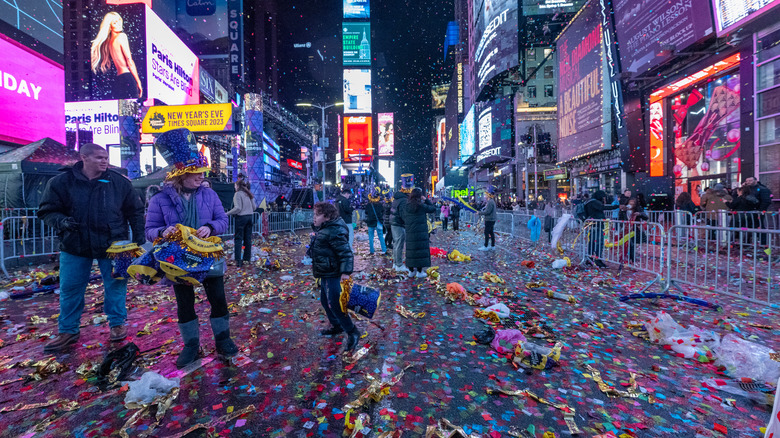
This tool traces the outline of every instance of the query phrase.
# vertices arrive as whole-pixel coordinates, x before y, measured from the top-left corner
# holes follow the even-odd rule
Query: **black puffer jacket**
[[[437,208],[426,199],[423,204],[415,206],[407,202],[404,206],[404,217],[406,236],[406,266],[409,268],[426,268],[431,266],[428,226],[427,219],[427,214],[436,212]]]
[[[392,203],[390,202],[385,202],[383,206],[383,221],[382,221],[385,226],[385,228],[387,228],[391,226],[391,210]]]
[[[335,201],[338,212],[340,216],[346,224],[352,224],[352,217],[353,209],[348,199],[342,195],[339,195]]]
[[[328,278],[339,277],[343,274],[351,274],[353,270],[353,253],[349,243],[349,233],[346,223],[339,217],[322,224],[319,228],[315,228],[316,234],[310,246],[310,255],[312,259],[312,264],[313,274],[315,278]]]
[[[383,223],[383,207],[381,202],[371,202],[364,208],[367,226],[373,228],[377,226],[377,223]]]
[[[760,182],[758,182],[755,188],[757,192],[757,197],[759,201],[758,207],[757,207],[759,211],[767,211],[772,203],[772,196],[771,192],[768,187]]]
[[[393,226],[398,226],[403,227],[405,226],[403,217],[402,212],[408,201],[408,194],[399,191],[394,193],[394,198],[391,209],[391,219],[390,224]]]
[[[96,179],[90,180],[82,173],[83,161],[78,163],[50,180],[45,188],[39,208],[38,215],[46,224],[57,231],[60,242],[60,250],[76,256],[91,258],[105,258],[108,247],[114,242],[129,239],[128,224],[132,230],[134,241],[139,244],[144,243],[144,204],[128,179],[119,173],[109,169]],[[67,218],[73,218],[72,224],[68,224]]]

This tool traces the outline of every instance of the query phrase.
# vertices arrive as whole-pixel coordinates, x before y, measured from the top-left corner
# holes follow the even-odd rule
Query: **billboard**
[[[369,0],[343,0],[343,17],[346,19],[370,19],[370,4]]]
[[[478,38],[475,42],[474,61],[476,72],[476,95],[479,95],[485,84],[495,76],[509,69],[518,65],[518,13],[517,0],[495,0],[491,1],[474,1],[474,35]]]
[[[193,132],[220,132],[233,130],[232,103],[217,104],[184,105],[178,106],[154,106],[149,108],[141,124],[141,133],[160,133],[175,129],[186,128]]]
[[[576,13],[585,1],[586,0],[522,0],[522,11],[523,15],[527,16],[551,14],[562,13]]]
[[[358,117],[352,116],[346,116],[344,119],[344,161],[349,162],[370,161],[373,155],[372,132],[372,118],[365,116]]]
[[[476,164],[480,165],[502,160],[511,156],[513,148],[513,135],[514,111],[511,95],[498,99],[478,104],[476,108],[477,138],[477,151]]]
[[[675,2],[661,2],[655,3],[637,2],[633,0],[613,0],[615,24],[623,72],[642,73],[668,59],[671,54],[667,46],[674,46],[674,51],[679,52],[711,34],[713,30],[711,14],[703,12],[709,10],[709,0],[690,0]],[[669,55],[662,56],[663,52]]]
[[[378,116],[378,156],[394,156],[394,122],[393,113],[379,113]]]
[[[68,131],[85,130],[91,131],[93,136],[92,142],[104,146],[120,144],[119,125],[119,117],[118,113],[119,105],[117,100],[111,100],[107,101],[75,102],[65,102],[65,127]]]
[[[60,54],[63,54],[63,26],[62,22],[63,12],[62,1],[42,0],[25,0],[23,1],[0,1],[0,20],[10,25]],[[43,51],[38,45],[32,48],[39,52]]]
[[[438,170],[438,164],[440,160],[441,154],[444,149],[446,145],[446,119],[443,115],[436,118],[436,122],[435,126],[436,134],[435,149],[434,153],[435,157],[434,164],[434,170]]]
[[[370,28],[370,23],[366,22],[344,22],[342,30],[343,60],[343,65],[348,66],[371,66],[371,54],[370,41],[371,37]]]
[[[396,179],[395,176],[395,164],[393,160],[380,159],[378,162],[378,172],[385,180],[390,186],[394,188]]]
[[[591,2],[585,7],[562,33],[557,40],[558,56],[558,130],[559,134],[558,151],[558,161],[564,162],[607,149],[611,146],[611,124],[609,98],[605,99],[603,86],[606,73],[606,62],[603,52],[601,18],[595,2]]]
[[[293,169],[301,170],[303,169],[303,165],[302,163],[291,159],[286,159],[287,163],[290,168],[295,168]]]
[[[459,128],[459,141],[460,159],[465,161],[475,153],[475,108],[473,104],[465,116]]]
[[[750,1],[742,0],[712,0],[712,5],[714,12],[715,23],[718,36],[722,36],[767,12],[774,7],[780,6],[780,0],[754,0]]]
[[[66,101],[84,101],[147,98],[156,98],[170,105],[196,103],[199,99],[199,89],[198,58],[151,9],[142,4],[107,5],[101,0],[86,0],[84,7],[91,13],[86,18],[86,31],[78,35],[65,50],[66,59],[90,59],[89,67],[85,69],[77,62],[65,62],[66,76],[77,80],[68,80],[66,86]],[[66,24],[66,32],[77,31]]]
[[[61,66],[16,43],[0,35],[0,79],[2,83],[0,90],[0,140],[22,144],[34,142],[47,136],[65,145],[64,109],[64,73]]]
[[[451,84],[447,83],[446,84],[436,85],[432,86],[432,109],[444,109],[448,92]]]
[[[343,91],[344,113],[350,114],[372,113],[371,96],[371,69],[345,69],[343,72]]]

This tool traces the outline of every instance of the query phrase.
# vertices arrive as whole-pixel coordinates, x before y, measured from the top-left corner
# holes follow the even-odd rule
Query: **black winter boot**
[[[345,350],[347,352],[351,352],[355,349],[358,344],[359,340],[362,335],[356,326],[352,331],[347,333],[347,342]]]
[[[323,336],[330,336],[337,335],[344,332],[343,328],[334,326],[327,329],[321,330],[320,333]]]
[[[220,359],[226,360],[236,355],[239,350],[233,341],[230,336],[229,321],[229,316],[226,316],[210,319],[212,329],[217,353]]]
[[[184,347],[178,357],[176,364],[177,368],[183,368],[197,360],[200,348],[199,339],[199,321],[196,319],[186,323],[178,324],[182,338],[184,343]]]

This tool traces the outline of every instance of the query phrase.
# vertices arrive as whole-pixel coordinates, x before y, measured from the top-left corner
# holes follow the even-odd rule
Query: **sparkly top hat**
[[[173,164],[174,169],[166,175],[166,180],[188,173],[200,173],[210,170],[205,156],[198,151],[196,139],[194,135],[188,129],[182,128],[165,132],[155,139],[155,146],[166,161]]]
[[[382,192],[382,196],[384,197],[384,201],[390,204],[393,200],[393,191],[391,188],[387,187]]]
[[[491,185],[488,185],[487,188],[487,196],[491,198],[494,197],[496,190],[495,186]]]
[[[401,187],[400,191],[406,193],[411,193],[414,187],[414,175],[410,173],[401,175]]]
[[[368,198],[370,202],[378,202],[382,197],[381,189],[377,186],[373,186],[369,191],[368,196]]]

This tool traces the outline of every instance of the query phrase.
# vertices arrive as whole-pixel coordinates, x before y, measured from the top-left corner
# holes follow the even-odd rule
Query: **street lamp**
[[[332,107],[339,106],[343,106],[343,102],[336,102],[336,103],[324,106],[308,103],[299,103],[295,106],[306,107],[312,107],[317,108],[321,110],[321,139],[325,139],[325,110]],[[321,181],[323,184],[325,179],[324,156],[321,162],[322,163],[322,170],[321,168],[322,176]],[[323,202],[325,195],[324,183],[323,186]],[[322,149],[318,144],[318,149]],[[320,152],[324,154],[324,151]]]

